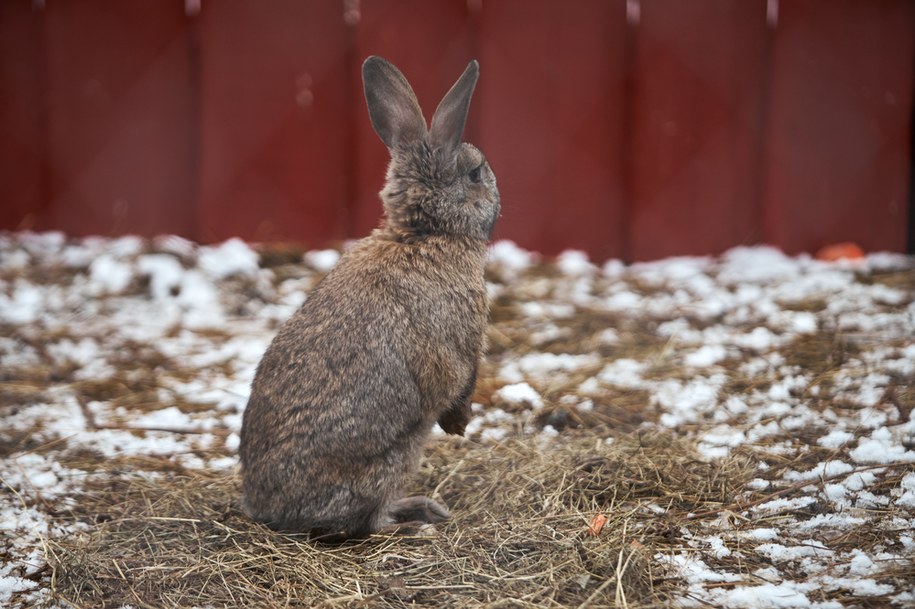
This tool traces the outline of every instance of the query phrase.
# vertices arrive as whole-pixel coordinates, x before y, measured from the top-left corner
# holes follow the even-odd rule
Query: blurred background
[[[0,0],[0,230],[61,230],[70,235],[175,234],[206,243],[237,236],[252,241],[295,241],[314,248],[365,235],[378,223],[387,151],[370,128],[361,87],[361,63],[368,54],[380,54],[402,68],[428,116],[471,58],[480,60],[481,72],[465,136],[485,151],[498,177],[504,212],[494,236],[549,254],[568,248],[585,250],[595,259],[647,260],[669,255],[714,254],[736,245],[770,243],[794,254],[849,240],[866,250],[913,251],[912,163],[915,0],[315,0]]]

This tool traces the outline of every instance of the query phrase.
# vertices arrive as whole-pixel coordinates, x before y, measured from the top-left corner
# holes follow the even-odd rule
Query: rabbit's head
[[[391,153],[386,183],[381,193],[386,219],[385,228],[402,240],[420,239],[430,235],[445,235],[487,240],[499,214],[499,196],[495,177],[482,153],[472,145],[461,141],[470,101],[479,73],[477,61],[470,62],[464,72],[440,103],[428,128],[412,88],[399,70],[384,59],[374,56],[368,58],[363,65],[363,76],[367,106],[374,129]]]

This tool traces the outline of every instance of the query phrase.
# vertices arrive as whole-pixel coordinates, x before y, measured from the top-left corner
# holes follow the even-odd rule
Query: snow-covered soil
[[[493,245],[488,275],[493,308],[489,355],[482,371],[468,438],[490,444],[512,436],[532,437],[545,446],[565,434],[593,434],[597,441],[613,442],[617,434],[666,429],[694,443],[703,458],[713,462],[739,450],[754,456],[758,476],[747,488],[766,499],[724,506],[713,517],[678,523],[679,546],[653,557],[657,566],[683,578],[682,606],[775,607],[915,606],[915,259],[878,253],[856,262],[823,263],[806,257],[790,258],[771,248],[736,248],[717,258],[677,258],[629,266],[614,260],[597,267],[576,251],[545,262],[505,241]],[[46,540],[80,534],[92,525],[66,519],[87,480],[104,476],[106,460],[165,461],[190,469],[230,470],[236,466],[237,434],[255,366],[274,333],[339,257],[337,251],[253,250],[238,240],[204,248],[175,237],[67,240],[59,234],[0,234],[0,606],[54,604]]]

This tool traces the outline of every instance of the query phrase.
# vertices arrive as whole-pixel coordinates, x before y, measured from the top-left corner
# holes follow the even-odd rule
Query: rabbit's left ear
[[[430,142],[434,148],[439,149],[446,158],[453,154],[460,144],[468,112],[470,100],[474,90],[479,74],[478,61],[472,60],[461,76],[441,101],[433,116],[429,133],[430,137]]]
[[[363,76],[365,96],[369,114],[374,130],[390,150],[400,145],[410,145],[422,139],[426,132],[426,125],[414,92],[404,76],[394,65],[380,57],[371,56],[363,63]]]

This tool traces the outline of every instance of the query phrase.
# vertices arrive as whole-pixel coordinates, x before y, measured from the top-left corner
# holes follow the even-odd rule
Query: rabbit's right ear
[[[424,138],[426,131],[426,124],[414,92],[404,76],[395,66],[378,56],[371,56],[363,63],[363,77],[365,96],[369,114],[374,130],[390,150],[401,144],[409,144]]]

